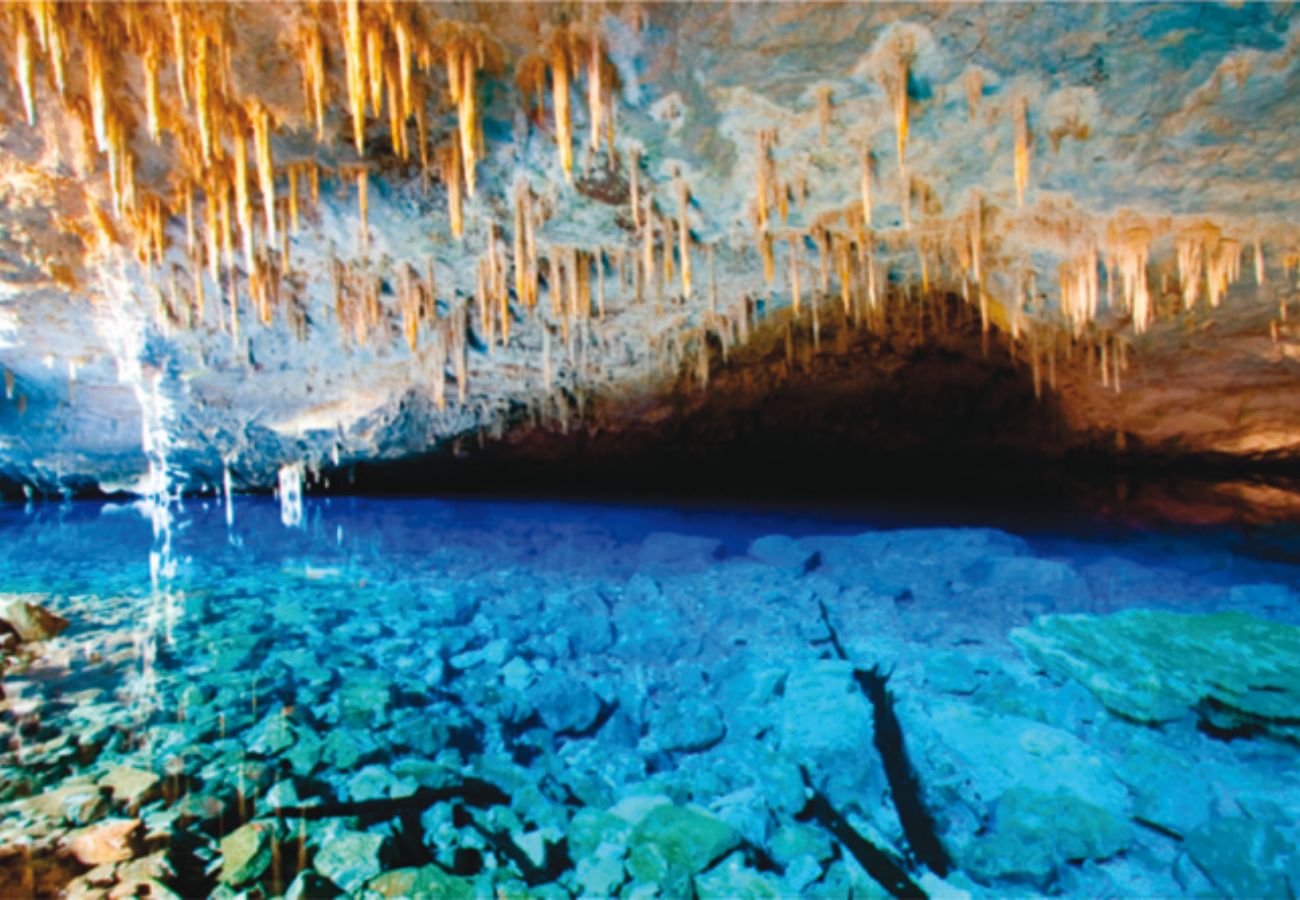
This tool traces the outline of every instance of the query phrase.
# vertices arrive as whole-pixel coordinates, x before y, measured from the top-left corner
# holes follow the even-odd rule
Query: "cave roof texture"
[[[148,489],[141,479],[161,465],[183,485],[215,484],[229,468],[243,487],[270,487],[285,464],[321,469],[501,444],[536,448],[536,434],[638,435],[669,419],[764,402],[794,378],[807,396],[862,366],[876,379],[913,379],[918,359],[962,357],[964,380],[1011,371],[1053,429],[1021,438],[1043,454],[1084,450],[1252,460],[1300,460],[1300,308],[1294,303],[1300,250],[1300,20],[1291,4],[417,3],[312,0],[299,3],[59,3],[37,0],[0,6],[0,200],[0,474],[38,491]],[[896,424],[879,419],[882,446]]]

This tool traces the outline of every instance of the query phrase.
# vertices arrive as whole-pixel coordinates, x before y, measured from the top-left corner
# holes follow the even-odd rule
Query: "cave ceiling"
[[[900,357],[940,344],[1017,370],[1066,435],[1053,450],[1086,445],[1256,459],[1300,456],[1295,280],[1300,256],[1300,23],[1291,4],[492,4],[345,3],[9,3],[0,8],[0,164],[0,469],[9,481],[46,491],[88,485],[142,489],[150,471],[196,486],[232,469],[245,487],[271,486],[281,466],[325,467],[479,444],[528,429],[612,429],[676,411],[745,365],[756,396],[821,355]]]

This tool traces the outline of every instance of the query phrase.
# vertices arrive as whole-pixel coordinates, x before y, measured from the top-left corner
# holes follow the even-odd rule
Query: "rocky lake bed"
[[[0,602],[4,654],[0,724],[0,896],[531,897],[1223,896],[1284,897],[1300,895],[1300,607],[1294,563],[1256,559],[1227,544],[1163,535],[1081,538],[966,527],[904,528],[751,521],[743,527],[615,508],[420,501],[309,502],[303,528],[283,528],[271,500],[237,500],[233,528],[218,508],[195,503],[178,515],[171,564],[151,573],[149,523],[129,506],[5,513]]]

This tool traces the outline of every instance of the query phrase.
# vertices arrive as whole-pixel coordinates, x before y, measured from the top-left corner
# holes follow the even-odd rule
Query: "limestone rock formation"
[[[1293,146],[1300,30],[1290,7],[1264,4],[1084,5],[391,4],[363,2],[102,4],[30,0],[5,6],[0,24],[0,361],[7,385],[0,411],[0,468],[12,489],[159,491],[159,484],[272,487],[282,466],[305,464],[308,475],[351,462],[471,450],[503,436],[528,449],[532,435],[623,432],[697,411],[716,388],[760,410],[790,382],[836,411],[834,385],[864,384],[856,398],[883,443],[912,426],[887,411],[936,409],[911,385],[968,383],[983,398],[1021,397],[1024,410],[996,403],[953,430],[1000,449],[1297,458],[1296,174]],[[1035,420],[1052,427],[1009,439]]]

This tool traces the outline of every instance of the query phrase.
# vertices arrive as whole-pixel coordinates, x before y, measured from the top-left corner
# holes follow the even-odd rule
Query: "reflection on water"
[[[612,896],[841,896],[914,892],[1282,895],[1299,892],[1300,605],[1281,533],[1112,531],[907,527],[907,518],[574,504],[304,499],[287,528],[274,501],[236,498],[236,516],[215,502],[189,501],[174,514],[162,582],[152,521],[136,507],[92,504],[1,511],[0,610],[46,609],[71,623],[49,641],[6,640],[0,737],[0,894],[149,895]],[[137,691],[147,664],[152,694]]]

